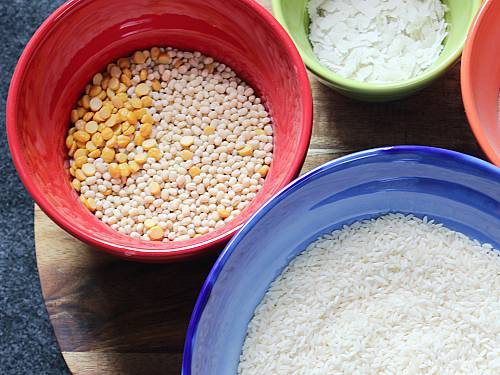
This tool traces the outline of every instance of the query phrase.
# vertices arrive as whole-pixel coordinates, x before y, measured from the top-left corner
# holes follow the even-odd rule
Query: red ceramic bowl
[[[304,160],[310,139],[312,124],[312,99],[305,67],[292,41],[271,14],[252,0],[225,1],[215,0],[154,1],[148,0],[73,0],[67,2],[52,14],[37,31],[28,44],[18,63],[10,87],[7,106],[7,129],[12,156],[21,179],[39,206],[61,227],[76,237],[111,254],[142,261],[170,261],[186,258],[220,248],[240,227],[258,207],[297,175]],[[274,120],[275,138],[274,161],[263,188],[252,203],[232,222],[216,231],[193,240],[171,243],[153,242],[134,239],[115,231],[94,217],[79,201],[77,195],[69,186],[69,176],[65,168],[66,154],[64,139],[67,130],[70,110],[93,74],[105,68],[106,64],[137,49],[147,48],[155,45],[176,47],[185,50],[198,50],[227,64],[256,89],[263,99]]]
[[[462,58],[461,76],[463,101],[470,125],[481,147],[490,160],[496,165],[500,167],[500,105],[499,101],[500,89],[500,0],[487,0],[478,14],[469,33]]]

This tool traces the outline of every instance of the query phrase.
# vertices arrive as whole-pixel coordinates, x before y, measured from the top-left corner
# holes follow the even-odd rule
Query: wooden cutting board
[[[35,235],[37,260],[44,300],[62,353],[72,373],[82,375],[100,375],[179,374],[185,333],[198,292],[215,259],[213,256],[189,262],[162,265],[140,264],[116,259],[92,249],[57,227],[39,208],[35,206]],[[408,99],[392,103],[378,104],[361,103],[342,97],[320,84],[311,76],[314,99],[314,129],[310,148],[303,172],[323,163],[349,153],[373,147],[404,144],[417,144],[448,148],[484,158],[468,126],[461,101],[458,64],[448,74],[426,90]],[[268,10],[271,1],[263,0]]]

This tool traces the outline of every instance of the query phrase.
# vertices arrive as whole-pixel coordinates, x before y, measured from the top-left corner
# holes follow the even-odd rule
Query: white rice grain
[[[358,222],[322,237],[310,245],[301,255],[297,256],[274,282],[258,307],[248,327],[248,334],[243,347],[238,371],[240,375],[267,374],[364,374],[500,374],[500,254],[489,245],[483,244],[428,220],[399,214],[390,214],[376,219]]]

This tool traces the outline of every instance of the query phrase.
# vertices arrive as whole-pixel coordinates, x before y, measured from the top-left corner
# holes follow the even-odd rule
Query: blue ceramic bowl
[[[484,161],[460,153],[428,147],[402,146],[364,151],[335,160],[317,168],[296,180],[265,204],[246,224],[227,246],[215,264],[204,285],[195,307],[188,331],[183,360],[183,375],[235,375],[249,320],[270,284],[293,258],[320,235],[355,221],[391,212],[412,213],[418,216],[426,215],[473,238],[489,243],[500,249],[500,169]]]

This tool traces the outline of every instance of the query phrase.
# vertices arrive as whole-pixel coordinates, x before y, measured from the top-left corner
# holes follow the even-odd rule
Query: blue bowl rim
[[[357,160],[375,157],[389,153],[393,154],[410,153],[421,154],[452,159],[493,174],[497,175],[500,182],[500,169],[487,161],[455,151],[435,147],[423,146],[404,145],[375,148],[353,153],[325,163],[313,169],[291,182],[269,200],[253,214],[226,246],[215,262],[204,283],[198,297],[192,313],[187,332],[183,355],[182,370],[182,375],[191,375],[191,369],[193,346],[199,322],[212,291],[214,285],[225,264],[243,237],[249,232],[256,222],[278,203],[288,196],[289,194],[321,173],[344,164]]]

